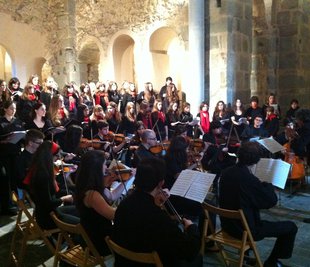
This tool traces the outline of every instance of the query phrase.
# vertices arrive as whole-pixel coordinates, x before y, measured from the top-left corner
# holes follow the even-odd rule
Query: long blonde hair
[[[62,101],[63,101],[63,96],[59,94],[57,94],[52,97],[48,112],[49,114],[49,116],[53,125],[57,127],[61,125],[62,124],[61,119],[62,119],[60,114],[59,111],[59,102]],[[64,105],[60,108],[63,108],[64,114],[64,119],[67,119],[69,116],[69,112],[65,107]]]
[[[125,113],[125,115],[128,119],[129,120],[133,122],[136,121],[136,116],[135,112],[133,113],[130,112],[130,109],[135,107],[135,104],[132,102],[128,102],[126,106]]]

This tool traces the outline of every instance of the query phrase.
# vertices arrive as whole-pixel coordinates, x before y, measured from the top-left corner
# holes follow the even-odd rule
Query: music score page
[[[208,173],[204,172],[200,172],[186,169],[181,172],[170,191],[170,194],[176,195],[202,203],[206,197],[207,194],[212,184],[215,177],[215,174]]]
[[[284,190],[286,182],[291,166],[290,164],[282,160],[278,159],[265,158],[261,158],[254,169],[253,174],[259,178],[262,181],[270,182],[271,183],[275,186]]]

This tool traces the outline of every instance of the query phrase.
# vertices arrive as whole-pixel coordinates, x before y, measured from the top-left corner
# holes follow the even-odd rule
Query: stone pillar
[[[309,85],[310,83],[310,51],[309,47],[310,37],[310,30],[309,21],[310,17],[309,12],[309,1],[301,1],[293,0],[291,1],[282,1],[277,11],[276,18],[279,35],[279,92],[278,100],[283,111],[287,110],[289,107],[289,103],[293,98],[297,98],[301,107],[309,107],[310,103]]]
[[[197,112],[201,101],[204,100],[204,39],[204,0],[196,0],[194,1],[189,1],[189,62],[188,85],[185,91],[186,95],[186,99],[191,105],[191,111],[195,116]]]
[[[59,45],[59,50],[56,56],[57,59],[56,64],[53,68],[56,77],[54,77],[61,89],[65,83],[73,81],[80,83],[79,65],[76,60],[75,39],[76,34],[75,23],[75,0],[64,0],[64,9],[58,13],[57,17],[58,23],[58,28],[56,32]]]
[[[250,85],[251,53],[252,27],[252,0],[247,1],[239,0],[231,0],[229,1],[221,1],[221,7],[217,6],[215,1],[209,1],[210,15],[210,103],[210,113],[212,113],[217,101],[222,100],[226,103],[233,103],[236,97],[240,98],[244,102],[248,102],[250,95]]]

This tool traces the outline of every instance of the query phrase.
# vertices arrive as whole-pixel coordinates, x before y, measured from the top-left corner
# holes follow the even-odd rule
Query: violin
[[[170,141],[164,141],[164,142],[156,144],[156,145],[149,148],[149,151],[153,154],[158,154],[164,152],[162,151],[167,151],[167,149],[168,149],[170,145]]]
[[[94,139],[90,140],[85,138],[81,138],[80,143],[80,148],[84,148],[93,147],[95,149],[100,149],[102,145],[106,144],[108,142],[106,141],[102,141],[98,139]]]
[[[123,182],[127,181],[128,180],[132,177],[132,169],[128,167],[120,162],[115,162],[117,161],[113,160],[110,165],[108,170],[110,174],[114,174]]]
[[[77,170],[77,165],[73,164],[66,163],[61,160],[58,160],[54,162],[54,174],[57,175],[61,173],[61,172],[65,173],[74,172]]]
[[[201,139],[189,139],[189,147],[194,150],[198,153],[202,151],[203,150],[205,145],[203,140]]]

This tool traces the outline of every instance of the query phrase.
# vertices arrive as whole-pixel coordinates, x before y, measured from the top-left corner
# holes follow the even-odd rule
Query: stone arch
[[[15,76],[15,71],[13,60],[10,52],[8,51],[6,47],[1,44],[0,45],[0,78],[5,80],[8,81],[11,77]]]
[[[135,72],[134,65],[135,67],[134,56],[134,49],[135,43],[134,39],[129,36],[130,35],[122,34],[117,37],[114,41],[113,46],[113,55],[114,71],[114,75],[115,79],[117,82],[121,82],[125,80],[135,82]]]
[[[101,44],[97,38],[90,36],[88,36],[82,41],[77,54],[77,58],[79,65],[81,83],[82,82],[98,81],[99,79],[100,67],[101,57],[103,53],[102,45]]]
[[[182,42],[177,34],[174,29],[165,26],[157,29],[150,35],[149,42],[149,50],[151,54],[153,67],[153,83],[155,88],[159,88],[164,83],[166,76],[171,76],[178,89],[181,89],[181,76],[182,70],[184,66],[184,46]]]

